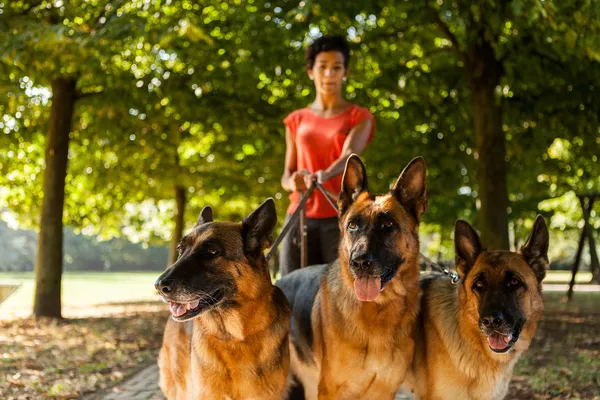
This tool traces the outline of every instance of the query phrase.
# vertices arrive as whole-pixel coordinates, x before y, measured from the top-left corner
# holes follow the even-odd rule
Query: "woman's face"
[[[346,75],[346,70],[344,66],[344,58],[341,52],[337,51],[329,51],[325,52],[321,52],[317,55],[312,69],[308,70],[309,77],[313,80],[317,91],[327,95],[336,94],[341,92],[343,79]]]

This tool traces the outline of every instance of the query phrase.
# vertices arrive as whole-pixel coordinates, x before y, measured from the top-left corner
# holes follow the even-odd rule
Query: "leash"
[[[302,197],[296,209],[282,230],[280,234],[274,242],[265,257],[268,262],[272,258],[273,254],[279,245],[292,228],[298,219],[308,199],[316,189],[322,192],[328,203],[338,212],[337,206],[333,200],[337,201],[337,196],[323,187],[323,185],[314,180],[313,180],[311,185],[307,191]]]
[[[337,205],[334,201],[338,202],[338,196],[337,196],[323,187],[323,185],[316,181],[314,181],[314,185],[321,191],[327,201],[334,210],[339,211]]]
[[[419,253],[425,264],[435,269],[439,272],[441,272],[448,276],[451,280],[452,285],[453,284],[457,284],[460,278],[457,272],[456,271],[452,271],[447,268],[442,267],[425,256],[421,253]]]
[[[272,257],[274,252],[278,246],[291,229],[296,221],[299,217],[308,199],[317,186],[313,183],[301,199],[296,209],[288,221],[283,228],[280,234],[275,241],[271,247],[269,251],[265,256],[266,260],[269,261]]]

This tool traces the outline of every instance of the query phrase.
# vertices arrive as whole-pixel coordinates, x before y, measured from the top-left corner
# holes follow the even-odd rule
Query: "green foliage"
[[[282,120],[287,113],[312,101],[314,89],[304,72],[302,47],[320,33],[347,33],[353,52],[345,95],[352,101],[369,108],[377,118],[377,134],[365,154],[373,191],[385,191],[412,157],[422,154],[428,162],[429,209],[424,218],[430,232],[442,232],[444,243],[449,243],[453,223],[458,217],[473,221],[477,215],[476,155],[473,135],[469,77],[466,72],[474,58],[472,47],[485,38],[491,45],[503,73],[495,93],[502,110],[506,140],[511,221],[521,224],[535,216],[540,201],[572,192],[598,191],[600,187],[598,164],[600,99],[594,83],[600,81],[600,10],[590,1],[543,2],[536,0],[458,2],[390,1],[352,2],[341,7],[334,1],[201,1],[175,0],[168,2],[74,1],[67,6],[47,1],[7,3],[2,9],[0,37],[0,92],[0,130],[0,199],[26,225],[35,227],[41,198],[42,145],[49,113],[49,80],[57,74],[77,76],[79,92],[88,95],[78,100],[72,134],[64,220],[78,231],[107,238],[123,235],[142,243],[169,239],[174,211],[174,184],[185,186],[189,200],[185,220],[191,225],[203,205],[214,205],[217,218],[239,220],[266,197],[275,196],[282,217],[288,201],[279,183],[285,148]],[[443,259],[451,255],[451,245],[445,244]],[[557,208],[544,208],[549,215]]]

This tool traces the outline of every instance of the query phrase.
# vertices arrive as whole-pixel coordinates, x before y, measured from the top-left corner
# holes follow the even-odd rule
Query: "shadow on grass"
[[[59,320],[41,319],[25,319],[9,321],[0,321],[0,338],[3,354],[0,364],[0,398],[77,398],[84,393],[103,389],[120,381],[141,365],[154,361],[158,350],[162,342],[162,334],[168,311],[160,311],[150,312],[136,309],[144,306],[145,301],[140,304],[127,304],[127,312],[106,317],[92,318],[88,317]]]
[[[600,399],[600,306],[600,293],[575,293],[573,301],[569,303],[564,301],[564,295],[557,293],[545,293],[545,311],[530,348],[517,364],[508,399]]]

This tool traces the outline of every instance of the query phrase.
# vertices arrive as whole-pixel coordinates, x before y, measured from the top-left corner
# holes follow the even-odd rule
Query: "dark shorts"
[[[332,218],[316,219],[306,218],[307,232],[307,252],[308,256],[307,265],[323,264],[332,262],[337,258],[340,232],[339,230],[337,217]],[[301,261],[300,248],[299,223],[297,222],[295,227],[288,233],[281,243],[281,248],[279,254],[279,266],[282,276],[300,268]],[[287,215],[284,224],[289,221],[291,215]]]

